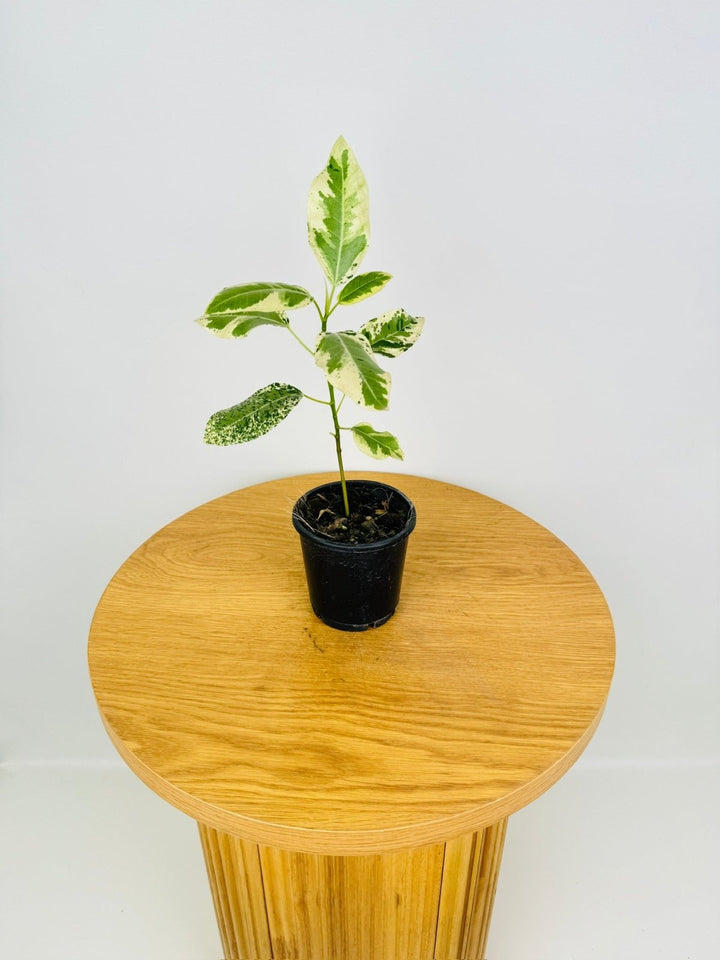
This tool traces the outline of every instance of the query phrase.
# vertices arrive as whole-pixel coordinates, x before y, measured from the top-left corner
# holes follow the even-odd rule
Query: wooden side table
[[[401,603],[395,616],[382,628],[362,633],[337,632],[316,620],[309,606],[298,538],[290,523],[291,506],[303,491],[334,476],[323,474],[278,480],[234,492],[197,508],[160,530],[125,562],[106,589],[97,609],[90,635],[90,672],[103,723],[126,764],[156,793],[198,821],[226,959],[255,960],[478,960],[483,957],[508,817],[555,783],[580,755],[599,723],[614,667],[614,632],[605,600],[588,570],[562,542],[529,518],[494,500],[458,486],[405,475],[371,474],[403,489],[417,504],[418,523],[409,545]]]

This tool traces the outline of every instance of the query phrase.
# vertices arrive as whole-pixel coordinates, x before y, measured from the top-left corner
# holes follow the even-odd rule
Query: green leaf
[[[376,271],[356,276],[345,285],[338,295],[338,302],[345,305],[359,302],[377,293],[392,279],[391,275],[380,271]]]
[[[397,438],[388,432],[376,431],[369,423],[360,423],[351,428],[355,442],[362,452],[376,459],[382,459],[390,457],[402,460],[404,455]]]
[[[307,212],[309,242],[333,289],[353,275],[365,254],[369,241],[369,198],[366,180],[352,150],[342,136],[333,146],[326,168],[314,179],[310,189]]]
[[[369,321],[361,327],[359,332],[367,339],[373,352],[388,357],[395,357],[407,350],[416,342],[422,331],[424,324],[424,317],[412,317],[403,308],[383,314],[377,318]]]
[[[357,403],[380,410],[387,408],[391,379],[390,375],[381,369],[373,358],[370,346],[366,338],[356,331],[323,333],[318,340],[315,355],[316,363],[324,372],[329,382]]]
[[[279,312],[289,309],[295,309],[309,304],[312,300],[311,294],[302,287],[279,283],[260,282],[225,288],[215,296],[205,311],[205,316],[242,311]]]
[[[206,425],[204,439],[207,444],[226,445],[242,443],[255,439],[267,433],[287,416],[303,396],[302,391],[291,385],[278,383],[274,383],[260,389],[239,404],[213,414]]]
[[[200,325],[208,329],[217,336],[224,338],[234,338],[243,337],[258,326],[269,325],[288,327],[289,323],[288,318],[283,314],[275,312],[261,312],[249,311],[244,313],[228,311],[223,313],[207,314],[197,320]]]

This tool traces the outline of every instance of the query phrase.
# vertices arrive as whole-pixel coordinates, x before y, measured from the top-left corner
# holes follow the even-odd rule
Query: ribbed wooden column
[[[445,844],[445,857],[439,904],[435,953],[430,955],[437,960],[485,960],[485,950],[502,855],[507,823],[506,818],[482,831],[461,836]]]
[[[222,943],[226,960],[253,958],[268,960],[273,957],[260,861],[260,848],[255,844],[199,824],[200,835]]]
[[[361,856],[333,856],[301,853],[248,842],[200,824],[200,833],[226,960],[395,960],[483,960],[507,822],[503,820],[481,831],[438,844],[384,854]]]

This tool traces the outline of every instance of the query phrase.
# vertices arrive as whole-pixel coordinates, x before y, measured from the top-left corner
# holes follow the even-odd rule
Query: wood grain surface
[[[155,534],[124,563],[101,598],[91,629],[89,663],[96,699],[108,732],[124,760],[155,792],[203,824],[259,844],[310,853],[363,855],[443,842],[499,821],[540,795],[570,767],[592,737],[606,700],[614,664],[612,621],[600,589],[578,558],[548,530],[504,504],[461,487],[407,475],[363,474],[398,486],[415,501],[419,521],[409,544],[402,597],[396,615],[383,627],[359,634],[336,631],[316,620],[309,605],[298,538],[289,521],[293,502],[304,491],[335,476],[322,473],[279,480],[236,491],[193,510]]]
[[[440,844],[367,856],[337,856],[303,853],[255,844],[199,825],[226,960],[360,960],[401,958],[405,960],[483,960],[507,821],[503,820],[481,831]]]

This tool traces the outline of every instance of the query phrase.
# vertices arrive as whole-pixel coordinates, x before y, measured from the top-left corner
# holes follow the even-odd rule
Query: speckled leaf
[[[350,280],[343,288],[338,295],[338,302],[345,305],[359,302],[377,293],[392,279],[391,275],[380,271],[376,271],[359,275]]]
[[[220,313],[205,315],[196,321],[202,326],[208,329],[217,336],[224,338],[237,338],[246,336],[251,330],[264,325],[282,326],[287,327],[289,323],[288,318],[283,314],[275,312],[258,312],[254,311],[240,312],[227,311]]]
[[[352,150],[341,136],[333,146],[326,168],[314,179],[309,193],[307,213],[309,242],[331,285],[335,288],[353,275],[365,254],[369,241],[369,198],[366,180]]]
[[[387,408],[391,379],[390,375],[381,369],[374,359],[367,339],[359,333],[350,331],[323,333],[318,340],[315,355],[316,363],[324,372],[329,382],[357,403],[380,410]]]
[[[248,398],[235,406],[215,413],[209,420],[206,426],[204,438],[206,443],[218,445],[228,445],[246,442],[264,435],[283,420],[292,410],[303,396],[302,391],[291,385],[279,383],[273,383],[257,391]]]
[[[376,431],[369,423],[360,423],[351,428],[356,445],[364,453],[376,459],[382,459],[390,457],[402,460],[404,455],[397,438],[388,432]]]
[[[312,295],[302,287],[281,283],[259,282],[225,288],[215,296],[206,309],[204,316],[211,316],[219,314],[256,311],[261,312],[276,312],[303,307],[312,301]]]
[[[373,352],[388,357],[394,357],[406,351],[416,342],[422,331],[424,324],[424,317],[412,317],[404,309],[398,309],[384,314],[379,317],[368,322],[360,328],[360,332],[368,341]]]

